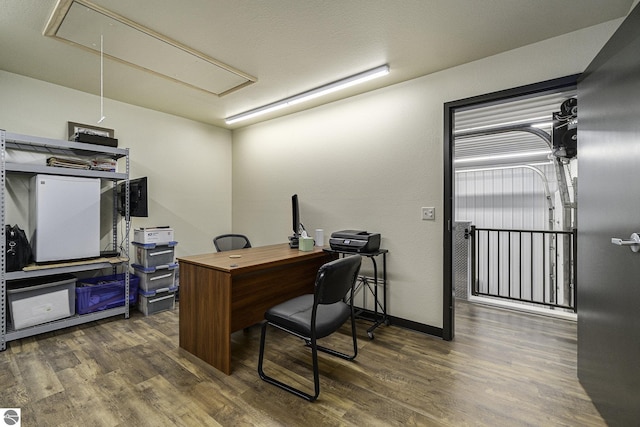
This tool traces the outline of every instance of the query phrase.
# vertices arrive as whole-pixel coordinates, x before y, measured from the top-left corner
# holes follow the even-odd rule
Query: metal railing
[[[576,239],[577,231],[552,231],[479,228],[472,225],[468,233],[471,240],[471,293],[475,296],[484,296],[511,300],[549,307],[555,307],[576,311],[576,256],[577,252]]]

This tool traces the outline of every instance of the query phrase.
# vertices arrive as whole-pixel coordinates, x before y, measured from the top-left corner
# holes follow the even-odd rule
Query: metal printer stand
[[[325,252],[339,254],[343,256],[347,256],[357,254],[370,259],[373,266],[373,277],[368,277],[364,275],[360,275],[357,280],[354,295],[362,288],[365,292],[367,288],[374,299],[374,307],[373,311],[363,308],[357,307],[356,317],[368,320],[375,322],[367,331],[367,334],[370,339],[374,339],[373,331],[382,324],[389,325],[390,323],[387,316],[386,305],[386,286],[387,282],[386,269],[386,255],[389,251],[385,249],[380,249],[374,252],[363,252],[343,251],[331,249],[324,249]],[[378,268],[376,258],[382,254],[382,278],[378,277]],[[378,285],[382,285],[382,300],[380,300],[378,293]],[[366,305],[366,295],[363,293],[363,305]]]

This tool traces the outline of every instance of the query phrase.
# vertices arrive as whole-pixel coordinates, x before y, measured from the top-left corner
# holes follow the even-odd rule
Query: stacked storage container
[[[70,275],[57,275],[45,277],[12,281],[7,287],[7,306],[10,316],[12,327],[16,330],[72,316],[76,313],[75,300],[76,278]]]
[[[132,265],[136,276],[140,277],[138,292],[138,309],[147,316],[161,311],[173,309],[175,305],[176,295],[178,288],[176,284],[176,272],[178,265],[175,261],[175,248],[177,242],[169,239],[173,239],[173,230],[163,227],[163,233],[158,234],[134,232],[135,261]]]

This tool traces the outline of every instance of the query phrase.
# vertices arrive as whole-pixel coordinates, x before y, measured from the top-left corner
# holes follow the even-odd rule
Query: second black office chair
[[[357,354],[357,343],[355,319],[353,305],[344,302],[344,298],[349,291],[351,296],[347,300],[352,302],[356,279],[361,265],[361,255],[353,255],[327,263],[320,267],[316,277],[314,294],[309,294],[294,298],[269,309],[265,314],[266,321],[263,325],[262,329],[259,356],[258,371],[260,378],[268,382],[309,401],[316,400],[320,392],[317,350],[348,360],[353,360]],[[270,325],[304,340],[311,349],[314,383],[314,395],[307,393],[266,375],[263,370],[263,362],[265,347],[266,329]],[[317,340],[328,336],[338,330],[351,317],[351,328],[353,344],[353,355],[348,355],[335,350],[317,345]]]
[[[218,252],[227,251],[237,249],[250,248],[251,246],[249,239],[245,235],[239,234],[224,234],[218,236],[213,239],[214,246]]]

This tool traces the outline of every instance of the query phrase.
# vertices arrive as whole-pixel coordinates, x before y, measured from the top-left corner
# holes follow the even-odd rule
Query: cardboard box
[[[156,228],[143,228],[134,230],[134,237],[133,241],[138,243],[145,244],[153,243],[157,244],[166,245],[174,241],[174,233],[172,228],[167,228],[160,227]]]

